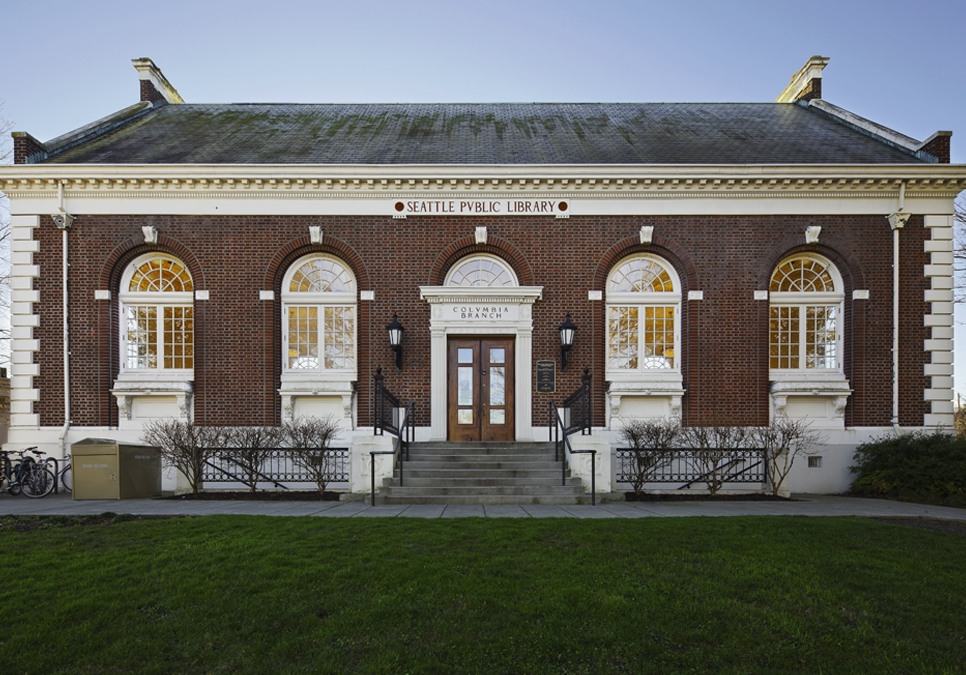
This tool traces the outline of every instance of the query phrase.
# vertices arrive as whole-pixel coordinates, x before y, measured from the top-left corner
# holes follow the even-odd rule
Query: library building
[[[785,488],[803,494],[847,490],[855,446],[878,436],[953,425],[953,217],[955,196],[966,187],[966,165],[950,165],[950,130],[917,141],[822,99],[822,77],[829,58],[811,57],[771,103],[197,104],[186,102],[150,58],[133,60],[132,105],[47,142],[14,131],[15,164],[0,167],[0,190],[10,198],[12,225],[12,337],[9,449],[35,445],[59,458],[89,437],[138,444],[147,423],[172,418],[201,426],[270,427],[305,418],[335,419],[341,466],[329,488],[367,495],[373,483],[385,499],[481,499],[498,478],[474,473],[472,457],[520,465],[505,499],[562,500],[561,468],[572,501],[630,489],[624,428],[638,421],[675,421],[682,427],[765,427],[778,418],[806,420],[824,441],[819,452],[795,464]],[[452,483],[419,489],[418,462],[436,453]],[[724,489],[766,490],[767,477],[748,467],[734,471]],[[541,462],[554,470],[553,491],[526,479],[526,468]],[[700,475],[655,483],[654,489],[704,488]],[[165,468],[164,490],[185,489],[184,475]]]

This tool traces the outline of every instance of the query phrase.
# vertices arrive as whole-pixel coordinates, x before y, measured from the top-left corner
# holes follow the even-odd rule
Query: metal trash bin
[[[161,458],[158,447],[119,443],[111,439],[88,438],[71,445],[72,494],[74,500],[143,498],[161,495]]]

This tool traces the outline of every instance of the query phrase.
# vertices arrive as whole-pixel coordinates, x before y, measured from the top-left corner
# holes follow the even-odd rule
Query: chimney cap
[[[142,57],[138,59],[132,59],[132,63],[139,73],[139,80],[150,82],[157,92],[164,98],[167,103],[184,103],[184,100],[173,86],[169,82],[150,57]]]
[[[779,103],[788,103],[797,101],[805,92],[809,90],[813,80],[821,81],[823,69],[828,65],[830,58],[815,55],[809,58],[803,67],[792,76],[789,83],[775,101]]]

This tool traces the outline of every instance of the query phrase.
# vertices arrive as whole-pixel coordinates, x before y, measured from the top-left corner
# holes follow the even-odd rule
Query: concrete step
[[[584,488],[579,483],[565,486],[470,486],[447,486],[427,488],[404,486],[383,486],[380,491],[388,496],[450,495],[454,496],[495,495],[520,495],[518,496],[541,494],[564,495],[576,495],[584,493]]]
[[[536,481],[549,480],[560,481],[562,473],[559,465],[548,469],[523,469],[509,468],[497,469],[489,467],[472,471],[430,467],[414,468],[406,463],[403,474],[405,479],[414,478],[430,478],[442,480],[472,480],[480,478],[494,478],[532,480]]]
[[[436,505],[531,505],[535,504],[558,505],[564,505],[591,504],[591,494],[578,495],[555,495],[551,494],[533,495],[485,495],[465,496],[443,495],[424,495],[409,497],[389,497],[376,495],[376,505],[398,505],[413,504]]]
[[[534,487],[538,486],[555,487],[562,486],[561,475],[539,479],[529,478],[496,477],[490,476],[477,477],[443,478],[416,476],[404,473],[403,486],[409,487],[431,488],[489,486],[520,487]],[[398,476],[384,481],[383,486],[388,487],[399,487],[399,481]],[[582,485],[580,479],[567,477],[565,485]]]
[[[562,464],[554,459],[554,445],[549,443],[473,443],[432,442],[411,444],[409,458],[403,462],[404,485],[400,487],[398,468],[392,479],[386,479],[381,487],[377,503],[392,504],[572,504],[589,502],[589,497],[580,479],[567,476],[566,484],[562,485]]]
[[[455,471],[490,470],[550,470],[556,467],[559,473],[559,463],[543,461],[508,460],[504,459],[487,461],[480,458],[474,458],[466,456],[461,456],[457,458],[442,458],[435,460],[417,460],[403,461],[404,470],[420,470],[435,469]]]

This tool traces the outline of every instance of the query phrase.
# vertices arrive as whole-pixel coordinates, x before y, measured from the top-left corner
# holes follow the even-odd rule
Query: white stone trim
[[[420,297],[431,306],[430,324],[431,344],[431,421],[430,440],[447,440],[447,338],[451,335],[503,335],[515,337],[515,416],[517,441],[531,441],[534,437],[532,422],[532,305],[543,297],[543,287],[420,287]],[[444,310],[446,305],[470,304],[505,305],[512,309],[507,317],[480,322],[468,322]]]
[[[930,313],[924,316],[924,326],[929,327],[931,332],[930,339],[924,340],[924,349],[929,353],[931,362],[924,366],[924,375],[931,378],[930,387],[923,392],[924,400],[930,402],[931,412],[925,415],[924,424],[930,426],[952,427],[954,423],[952,398],[953,394],[952,376],[953,372],[953,276],[952,255],[954,231],[954,220],[952,215],[925,215],[923,224],[932,237],[924,243],[924,251],[930,255],[930,262],[924,266],[924,275],[930,279],[931,289],[924,292],[924,300],[930,304]]]
[[[39,266],[33,263],[33,254],[39,251],[39,241],[34,240],[34,230],[40,227],[40,216],[12,215],[11,220],[11,249],[12,253],[10,282],[11,288],[11,371],[10,394],[11,403],[10,422],[11,427],[35,427],[39,425],[39,415],[34,414],[33,403],[40,398],[39,389],[34,387],[34,377],[39,376],[39,365],[34,363],[34,354],[40,351],[40,341],[34,337],[33,329],[39,326],[40,318],[34,309],[34,303],[39,302],[39,291],[33,290],[33,280],[40,276]]]

